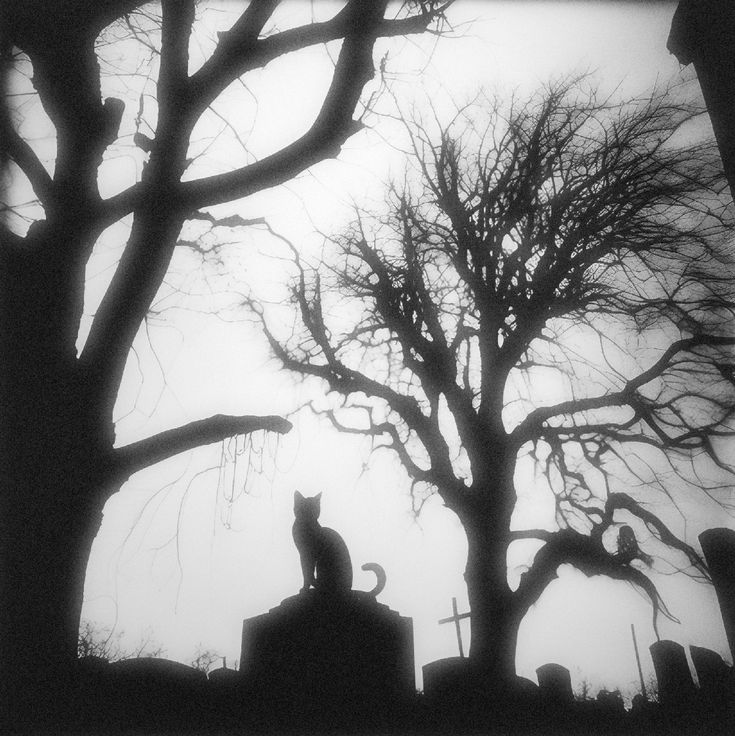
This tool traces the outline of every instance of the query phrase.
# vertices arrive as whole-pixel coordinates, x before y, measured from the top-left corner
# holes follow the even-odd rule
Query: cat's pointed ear
[[[314,498],[318,501],[320,501],[322,494],[322,492],[319,492]]]
[[[303,501],[304,499],[304,497],[297,489],[294,493],[294,500]]]

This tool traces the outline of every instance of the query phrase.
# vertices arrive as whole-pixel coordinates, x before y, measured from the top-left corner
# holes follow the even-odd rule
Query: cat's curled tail
[[[385,586],[386,582],[386,574],[382,566],[376,563],[366,563],[361,566],[361,570],[374,572],[377,579],[375,588],[367,592],[368,595],[375,597],[381,593]]]

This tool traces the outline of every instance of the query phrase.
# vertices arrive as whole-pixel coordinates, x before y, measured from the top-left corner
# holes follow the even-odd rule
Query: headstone
[[[662,706],[679,709],[691,703],[695,694],[695,688],[683,646],[676,642],[667,640],[662,640],[651,644],[650,651],[658,683],[658,689],[659,701]]]
[[[109,678],[114,687],[113,714],[114,722],[138,728],[177,728],[190,723],[201,715],[201,706],[206,692],[207,680],[204,672],[172,660],[161,658],[144,657],[123,660],[109,664],[108,668]]]
[[[514,685],[516,690],[521,696],[525,696],[531,698],[538,696],[539,687],[536,683],[529,679],[521,676],[516,676],[514,680]]]
[[[440,659],[426,664],[422,667],[423,681],[423,688],[425,696],[432,701],[453,702],[461,701],[467,692],[471,676],[470,661],[464,657],[458,656]]]
[[[541,697],[537,683],[525,677],[517,676],[513,679],[511,689],[508,695],[508,702],[507,706],[510,712],[515,713],[515,720],[521,728],[524,724],[528,726],[527,730],[532,731],[531,727],[534,723],[534,719],[538,717],[538,707]]]
[[[218,685],[222,685],[239,684],[241,680],[240,673],[236,670],[224,667],[220,667],[207,672],[207,678],[209,682]]]
[[[727,697],[731,673],[731,669],[717,652],[702,647],[690,646],[690,652],[699,683],[700,693],[706,700],[714,702],[723,702]]]
[[[141,686],[151,686],[156,688],[169,689],[176,688],[180,685],[196,687],[206,681],[206,675],[202,671],[172,660],[154,657],[143,657],[121,660],[110,664],[109,669],[114,672],[119,679],[123,678],[137,683]]]
[[[243,717],[247,704],[242,701],[240,690],[241,686],[241,679],[240,674],[237,670],[228,668],[224,666],[211,670],[207,673],[208,687],[207,699],[209,708],[207,716],[212,733],[225,732],[223,733],[235,732],[243,727]]]
[[[88,724],[90,728],[102,727],[105,722],[109,722],[107,715],[110,705],[111,694],[115,691],[110,682],[109,672],[110,664],[107,659],[95,656],[86,656],[78,659],[77,666],[79,690],[79,716],[82,722]]]
[[[529,727],[529,718],[536,717],[538,701],[538,686],[533,682],[522,677],[515,677],[509,682],[494,682],[491,674],[467,657],[450,657],[431,662],[423,666],[424,702],[432,716],[427,726],[431,729],[439,729],[442,733],[472,731],[487,727],[488,723],[509,718],[517,726]]]
[[[698,537],[713,581],[720,607],[725,630],[732,655],[735,657],[735,530],[720,528],[706,530]]]
[[[101,673],[105,673],[110,663],[106,658],[90,655],[78,659],[78,665],[79,671],[85,675],[97,675]]]
[[[568,704],[574,701],[570,671],[565,667],[556,663],[549,663],[543,665],[536,670],[539,686],[539,693],[544,700],[558,704]]]
[[[352,591],[345,595],[331,596],[310,590],[288,598],[268,613],[244,620],[241,657],[241,670],[246,697],[268,722],[278,714],[287,720],[297,718],[308,722],[342,723],[359,720],[414,696],[415,690],[412,619],[400,615],[368,594]]]
[[[625,714],[625,707],[623,699],[619,690],[610,691],[603,689],[598,692],[596,698],[596,702],[599,708],[600,713],[607,716],[621,716]]]

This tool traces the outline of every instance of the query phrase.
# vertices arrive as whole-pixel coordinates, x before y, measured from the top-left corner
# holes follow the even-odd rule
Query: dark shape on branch
[[[649,555],[642,552],[639,546],[633,529],[627,525],[622,525],[619,529],[617,543],[617,556],[619,561],[628,564],[635,559],[640,559],[647,564],[651,565],[652,559]]]
[[[133,141],[136,146],[145,152],[149,154],[152,149],[154,143],[152,139],[144,133],[136,132],[133,136]]]

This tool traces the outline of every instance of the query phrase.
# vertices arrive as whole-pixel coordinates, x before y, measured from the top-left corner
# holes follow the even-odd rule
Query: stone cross
[[[464,657],[463,645],[461,636],[460,621],[462,619],[469,618],[471,614],[468,612],[460,614],[458,610],[456,597],[452,597],[452,603],[453,615],[449,617],[441,619],[437,622],[440,624],[454,622],[455,624],[460,657]]]

